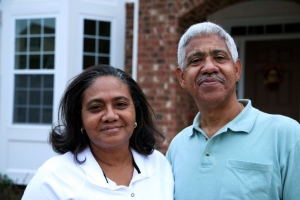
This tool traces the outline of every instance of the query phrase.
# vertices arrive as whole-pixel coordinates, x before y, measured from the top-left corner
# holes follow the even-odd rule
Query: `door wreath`
[[[278,88],[280,83],[282,83],[284,79],[284,73],[286,69],[280,64],[267,64],[263,69],[263,83],[271,90],[279,89]]]

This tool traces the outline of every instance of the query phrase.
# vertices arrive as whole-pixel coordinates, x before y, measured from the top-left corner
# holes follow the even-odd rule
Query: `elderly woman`
[[[164,155],[154,149],[158,139],[164,139],[163,135],[157,130],[153,120],[153,111],[147,101],[144,94],[138,85],[131,77],[121,70],[107,65],[91,66],[74,78],[68,86],[60,103],[58,120],[62,123],[54,127],[50,134],[50,142],[54,150],[60,154],[46,161],[39,169],[28,185],[22,199],[97,199],[151,199],[164,200],[173,199],[173,189],[174,183],[171,168]]]

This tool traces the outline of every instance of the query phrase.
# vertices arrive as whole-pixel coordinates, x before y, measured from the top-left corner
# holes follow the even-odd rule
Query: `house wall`
[[[57,118],[57,111],[59,102],[66,85],[70,79],[83,70],[83,56],[84,20],[89,19],[95,21],[107,21],[111,23],[110,40],[110,64],[119,68],[124,69],[125,24],[125,0],[5,0],[0,2],[1,19],[0,28],[0,98],[0,173],[6,174],[18,184],[27,184],[38,168],[48,159],[55,154],[48,142],[48,138],[51,127],[51,121],[46,123],[21,122],[17,122],[13,120],[14,113],[15,81],[16,74],[43,74],[47,73],[53,76],[53,111],[52,120],[55,125]],[[55,18],[55,56],[53,69],[15,69],[15,39],[16,35],[15,30],[15,22],[19,19],[41,19],[44,18]]]
[[[174,0],[170,1],[166,0],[140,0],[139,17],[138,64],[138,82],[143,89],[156,114],[159,126],[162,130],[166,137],[164,144],[160,147],[160,151],[166,152],[168,145],[175,135],[185,127],[191,124],[193,118],[198,111],[193,100],[188,93],[183,90],[178,83],[175,73],[175,69],[177,66],[176,52],[178,42],[183,32],[191,25],[198,22],[204,21],[216,12],[228,7],[243,2],[253,2],[253,6],[258,1],[236,0],[215,0],[205,1],[183,0]],[[294,5],[300,3],[300,0],[284,1]],[[216,15],[215,18],[223,22],[224,15]],[[257,9],[253,7],[248,8],[248,14]],[[238,12],[243,14],[247,8]],[[281,13],[280,9],[276,9],[276,13]],[[232,16],[237,18],[239,15]],[[283,1],[278,2],[283,4]],[[209,18],[214,20],[214,17]]]

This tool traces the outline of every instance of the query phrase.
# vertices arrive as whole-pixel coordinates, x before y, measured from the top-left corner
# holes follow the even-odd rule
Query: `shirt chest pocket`
[[[273,167],[272,165],[259,163],[241,161],[237,160],[228,160],[226,164],[226,168],[224,173],[221,192],[220,195],[220,199],[225,200],[240,200],[257,199],[261,200],[263,199],[267,199],[267,195],[271,184],[271,182]]]

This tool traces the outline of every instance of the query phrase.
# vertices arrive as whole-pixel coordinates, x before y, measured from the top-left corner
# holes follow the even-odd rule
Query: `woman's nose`
[[[118,118],[118,114],[116,112],[114,108],[108,107],[108,109],[107,107],[103,116],[102,115],[102,120],[105,121],[113,121],[117,119]]]

